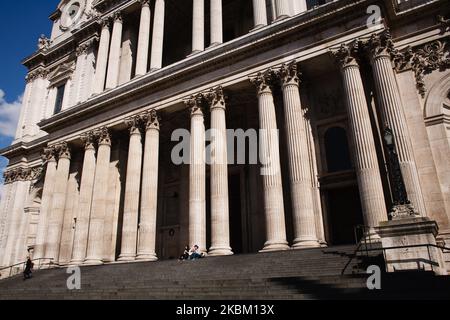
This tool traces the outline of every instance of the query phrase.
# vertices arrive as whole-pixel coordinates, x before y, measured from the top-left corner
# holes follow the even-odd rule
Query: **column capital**
[[[150,0],[138,0],[138,1],[141,5],[142,7],[146,6],[150,6]]]
[[[161,120],[156,110],[153,109],[149,111],[142,116],[145,124],[145,127],[146,131],[151,130],[160,130],[160,120]]]
[[[125,123],[129,129],[130,135],[141,135],[141,130],[140,132],[141,125],[143,121],[141,120],[143,120],[141,115],[136,115],[138,116],[135,116],[125,119]]]
[[[95,143],[96,139],[95,132],[91,131],[81,135],[80,138],[83,143],[85,147],[85,150],[92,149],[90,150],[94,149],[95,151]]]
[[[301,74],[298,68],[296,61],[292,61],[291,63],[287,64],[283,64],[276,74],[280,80],[282,86],[289,85],[294,85],[298,86],[300,83],[300,76]]]
[[[100,24],[102,28],[103,29],[107,28],[109,29],[111,25],[111,17],[106,17],[100,20]]]
[[[56,162],[56,152],[55,147],[47,147],[46,149],[45,147],[41,155],[41,158],[44,163],[52,162]]]
[[[90,40],[81,44],[77,46],[76,51],[76,55],[77,57],[81,55],[85,54],[93,47],[95,40],[93,39]]]
[[[345,43],[341,44],[339,48],[330,50],[331,54],[339,65],[341,69],[344,69],[351,66],[355,67],[359,67],[358,61],[359,51],[359,40],[355,40],[354,42],[350,43]]]
[[[257,90],[257,94],[260,95],[264,93],[272,93],[271,85],[272,86],[273,85],[274,77],[274,71],[270,68],[263,72],[259,72],[256,77],[250,78],[251,83],[255,85]]]
[[[113,14],[113,19],[114,23],[119,22],[119,23],[123,23],[123,16],[121,11],[118,11]]]
[[[387,29],[382,32],[377,34],[372,34],[369,39],[363,42],[363,49],[368,52],[371,60],[376,59],[380,57],[385,57],[392,58],[395,53],[394,45],[392,39],[389,29]]]
[[[209,92],[204,95],[204,96],[210,107],[211,111],[214,109],[218,108],[226,110],[225,99],[227,97],[225,97],[222,86],[219,86],[210,90]]]
[[[111,135],[109,129],[106,127],[101,127],[96,133],[96,135],[98,139],[98,144],[101,145],[106,145],[111,146]]]
[[[57,154],[58,152],[59,159],[65,158],[67,159],[71,159],[71,150],[67,142],[63,142],[55,146],[56,150]]]
[[[191,117],[198,116],[202,116],[203,118],[203,112],[202,108],[203,100],[203,95],[201,94],[196,94],[198,95],[193,95],[188,99],[183,102],[190,108],[191,112]]]

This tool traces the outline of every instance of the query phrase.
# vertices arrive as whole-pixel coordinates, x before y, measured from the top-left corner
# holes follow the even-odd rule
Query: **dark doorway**
[[[243,231],[242,226],[241,203],[241,192],[240,175],[229,175],[229,192],[230,228],[231,245],[232,249],[235,254],[239,254],[244,253],[243,244]]]
[[[331,241],[332,245],[355,244],[355,227],[363,224],[363,219],[358,188],[354,186],[336,189],[327,190],[328,211],[330,226],[329,230]]]

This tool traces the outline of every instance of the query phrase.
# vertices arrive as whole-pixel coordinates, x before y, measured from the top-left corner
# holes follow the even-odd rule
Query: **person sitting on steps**
[[[183,253],[180,257],[179,260],[181,261],[188,260],[190,256],[190,253],[189,246],[186,246]]]
[[[189,260],[197,260],[205,257],[205,255],[199,252],[199,247],[200,246],[196,245],[190,250],[189,256]]]

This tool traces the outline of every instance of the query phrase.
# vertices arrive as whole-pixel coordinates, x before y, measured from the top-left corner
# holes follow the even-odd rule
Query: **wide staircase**
[[[219,300],[336,299],[401,299],[405,298],[446,299],[450,297],[450,277],[437,277],[430,273],[417,271],[413,272],[390,274],[382,274],[382,290],[367,290],[367,266],[377,264],[384,270],[384,263],[381,256],[367,258],[355,253],[355,246],[341,246],[337,247],[295,251],[242,255],[237,255],[230,257],[215,257],[194,261],[164,261],[153,263],[134,263],[81,267],[81,290],[67,290],[67,280],[70,276],[65,268],[36,271],[32,279],[25,281],[19,276],[0,281],[0,299],[148,299]]]

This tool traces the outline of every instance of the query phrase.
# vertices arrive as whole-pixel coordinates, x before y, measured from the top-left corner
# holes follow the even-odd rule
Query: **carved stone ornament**
[[[161,120],[156,110],[152,109],[144,114],[142,117],[144,121],[146,130],[154,129],[159,130],[160,128],[160,120]]]
[[[192,96],[188,99],[184,101],[185,105],[191,110],[191,116],[198,115],[203,115],[202,107],[203,105],[203,101],[204,97],[203,94],[198,94]]]
[[[281,67],[276,73],[281,82],[282,85],[288,85],[290,84],[299,85],[301,73],[298,69],[298,64],[294,61],[290,62],[292,63],[287,64],[283,64]]]
[[[225,96],[223,91],[223,87],[219,86],[219,87],[211,89],[210,91],[204,94],[204,96],[209,105],[211,109],[216,108],[225,108]]]
[[[274,83],[275,78],[276,80],[276,75],[274,71],[270,68],[262,72],[258,73],[256,77],[250,78],[251,83],[255,86],[257,90],[257,94],[259,95],[266,92],[271,92],[271,88]]]
[[[96,135],[98,138],[98,144],[101,145],[107,145],[111,146],[111,135],[109,129],[106,127],[102,127],[102,128],[96,131]]]
[[[35,167],[33,168],[18,168],[6,171],[3,175],[5,183],[6,184],[15,183],[13,182],[22,181],[31,181],[38,180],[41,176],[43,172],[43,168],[41,167]]]
[[[360,43],[359,39],[357,39],[350,43],[343,43],[339,48],[330,50],[331,55],[332,55],[342,69],[351,66],[357,65],[357,59],[359,58],[360,50]]]
[[[48,50],[51,44],[51,40],[46,37],[45,35],[41,35],[38,40],[38,50],[44,51]]]

